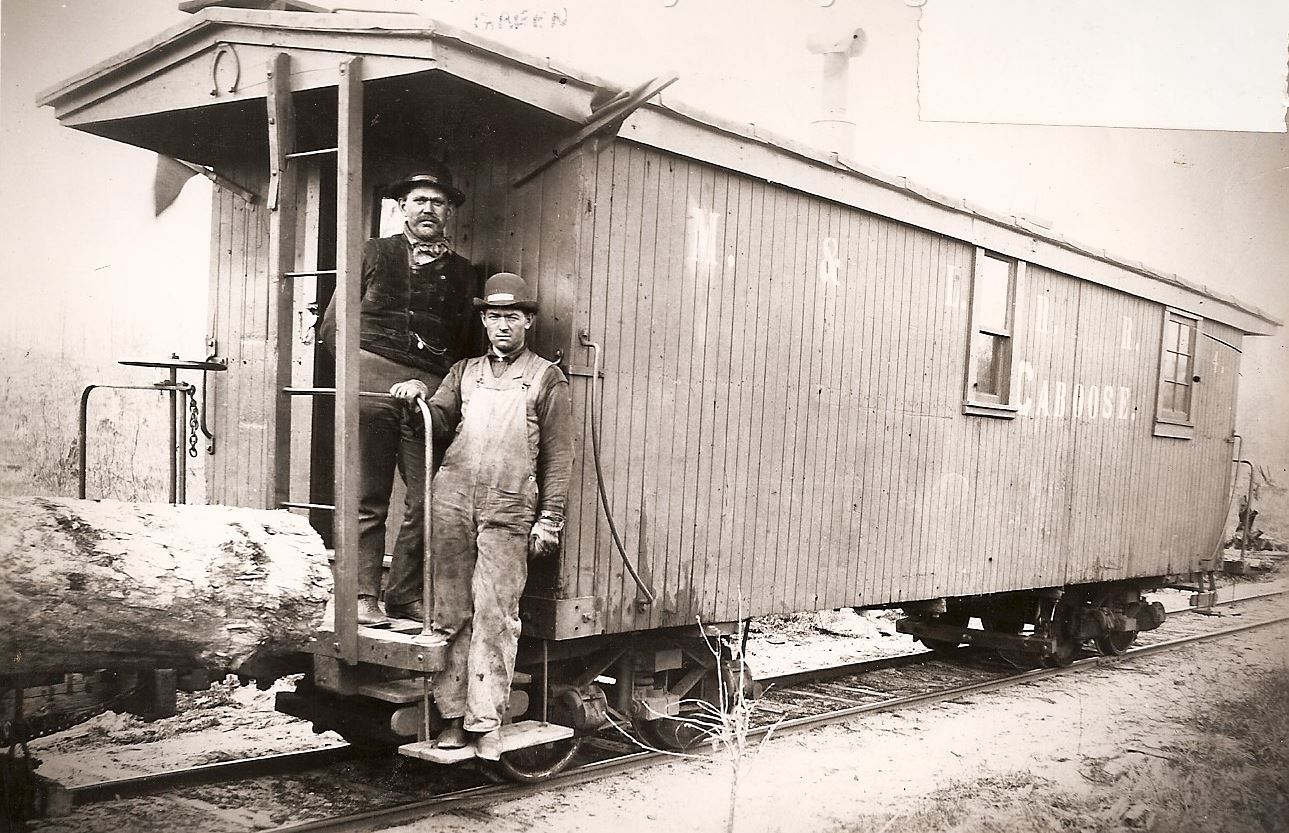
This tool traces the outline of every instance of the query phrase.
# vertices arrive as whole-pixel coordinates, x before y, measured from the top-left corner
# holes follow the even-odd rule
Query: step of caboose
[[[396,680],[360,685],[357,690],[357,694],[386,702],[398,704],[406,704],[420,701],[424,694],[424,687],[422,678],[416,678]]]
[[[399,633],[419,633],[423,628],[423,623],[419,621],[415,620],[400,618],[395,618],[390,620],[389,629],[394,632]]]
[[[575,731],[565,726],[532,720],[502,725],[500,729],[500,748],[502,753],[572,738]],[[403,745],[398,748],[399,754],[439,764],[452,764],[475,758],[475,750],[471,745],[458,749],[442,749],[435,747],[432,740]]]

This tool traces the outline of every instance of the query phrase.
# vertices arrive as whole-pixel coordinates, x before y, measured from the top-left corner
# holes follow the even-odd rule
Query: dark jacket
[[[444,375],[454,362],[473,352],[478,331],[472,300],[480,291],[478,273],[470,261],[454,252],[424,266],[413,268],[409,262],[409,243],[402,232],[392,236],[367,240],[363,252],[361,287],[361,348],[404,365]],[[320,339],[334,356],[336,324],[334,295],[319,326]]]

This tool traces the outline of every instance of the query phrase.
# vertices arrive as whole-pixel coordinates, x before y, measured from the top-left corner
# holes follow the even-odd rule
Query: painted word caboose
[[[1213,569],[1230,487],[1234,409],[1242,339],[1279,324],[1252,307],[970,205],[652,95],[666,82],[626,91],[415,16],[203,8],[189,22],[78,76],[43,97],[64,124],[204,166],[217,181],[211,234],[210,343],[229,369],[211,377],[207,405],[218,446],[206,469],[212,502],[308,511],[336,548],[338,613],[295,710],[325,725],[407,741],[418,733],[417,700],[374,688],[383,668],[430,674],[441,657],[404,635],[382,636],[352,623],[354,512],[342,486],[355,470],[356,344],[342,340],[338,371],[313,342],[314,313],[340,291],[342,323],[355,332],[359,245],[378,230],[383,186],[428,156],[447,161],[469,199],[456,217],[455,248],[490,271],[515,270],[536,287],[543,310],[534,345],[570,375],[579,440],[563,554],[529,579],[515,717],[536,713],[585,731],[610,707],[643,718],[679,712],[682,697],[707,696],[729,672],[706,648],[741,617],[846,606],[906,606],[905,627],[933,646],[980,640],[1066,662],[1086,639],[1115,652],[1160,619],[1139,593]],[[977,615],[988,632],[964,630]]]

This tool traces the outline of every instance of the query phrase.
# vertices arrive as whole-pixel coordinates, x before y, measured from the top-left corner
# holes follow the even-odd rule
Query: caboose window
[[[1199,318],[1174,310],[1166,310],[1162,337],[1155,435],[1188,438],[1193,435],[1193,421],[1195,349]]]
[[[1023,264],[977,248],[973,273],[971,310],[971,334],[968,355],[964,413],[1008,417],[1014,416],[1017,410],[1011,404],[1011,369],[1014,302],[1019,271]]]

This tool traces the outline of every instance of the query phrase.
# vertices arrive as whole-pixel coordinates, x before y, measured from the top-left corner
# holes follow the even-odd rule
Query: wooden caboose
[[[467,196],[453,228],[454,247],[487,271],[514,270],[536,286],[542,307],[534,346],[569,374],[580,441],[563,555],[531,578],[524,609],[526,665],[565,663],[564,681],[585,695],[598,676],[624,711],[641,699],[667,710],[700,683],[703,652],[673,647],[698,621],[724,631],[740,617],[847,606],[907,606],[929,644],[951,643],[971,614],[1036,651],[1065,656],[1086,637],[1117,647],[1154,623],[1138,592],[1212,570],[1228,506],[1241,340],[1279,324],[1242,302],[853,163],[650,95],[661,83],[622,95],[613,85],[416,16],[206,8],[182,25],[81,74],[43,96],[63,124],[206,166],[217,180],[211,233],[210,348],[229,368],[211,377],[208,407],[219,444],[206,469],[210,501],[309,511],[343,563],[355,537],[352,507],[334,486],[354,474],[339,424],[354,430],[356,363],[342,357],[339,374],[313,344],[314,315],[341,286],[352,323],[360,242],[378,231],[383,186],[428,156],[446,161]],[[364,636],[338,620],[335,659],[353,664]],[[336,385],[338,395],[290,396]]]

